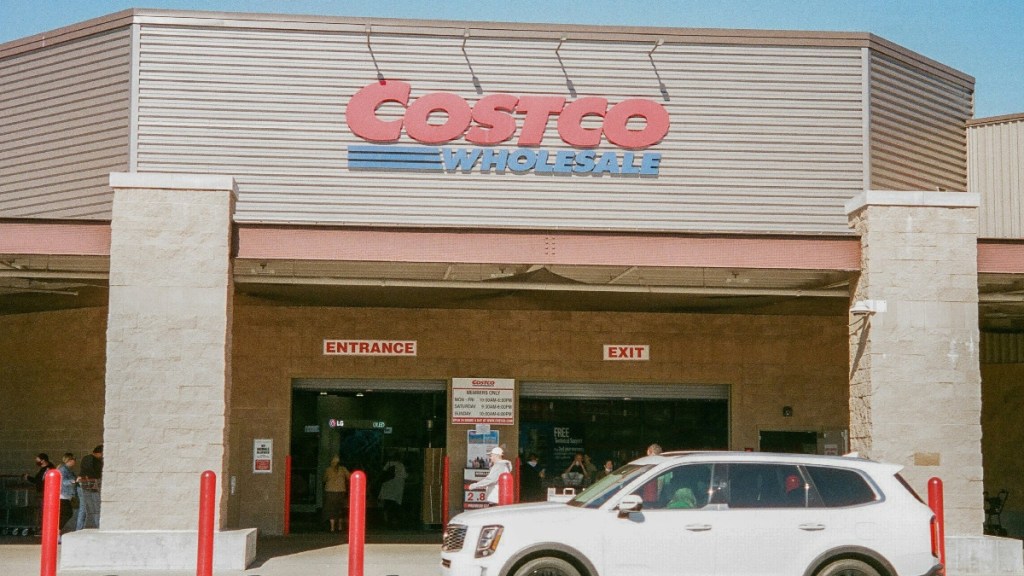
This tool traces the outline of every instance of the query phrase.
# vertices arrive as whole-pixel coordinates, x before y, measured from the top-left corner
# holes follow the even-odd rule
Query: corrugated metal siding
[[[129,27],[120,29],[0,60],[0,164],[0,217],[20,218],[110,219],[112,196],[108,183],[110,171],[126,171],[128,166],[131,44]]]
[[[969,189],[980,194],[979,225],[981,238],[1016,239],[1024,238],[1024,119],[1012,121],[971,126],[968,131],[970,148],[969,177]]]
[[[227,174],[238,178],[237,221],[377,225],[806,233],[850,234],[843,203],[863,190],[862,64],[859,48],[663,45],[649,58],[650,45],[567,40],[557,54],[552,40],[469,38],[463,53],[461,37],[370,36],[371,54],[364,33],[177,27],[144,24],[141,33],[138,154],[138,170]],[[412,83],[414,98],[433,91],[453,91],[474,102],[483,94],[506,92],[514,94],[602,95],[614,103],[634,96],[662,101],[673,118],[669,136],[653,151],[662,152],[661,173],[655,180],[613,177],[371,172],[347,170],[346,146],[362,144],[345,125],[344,108],[352,94],[377,78],[378,74]],[[551,119],[543,148],[563,149]]]
[[[967,186],[966,167],[967,161],[966,120],[972,116],[973,92],[960,84],[921,72],[885,55],[871,53],[870,96],[871,188],[878,190],[932,190],[965,191]]]

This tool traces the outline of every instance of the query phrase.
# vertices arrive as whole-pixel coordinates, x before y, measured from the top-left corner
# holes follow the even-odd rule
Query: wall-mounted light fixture
[[[555,51],[557,56],[563,44],[567,39],[567,35],[562,35],[557,46]]]
[[[885,300],[858,300],[850,307],[850,314],[856,317],[865,317],[873,315],[877,313],[886,311],[887,305]]]

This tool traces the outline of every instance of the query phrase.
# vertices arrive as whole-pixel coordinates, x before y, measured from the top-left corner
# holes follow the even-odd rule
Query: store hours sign
[[[514,424],[515,388],[513,379],[465,378],[454,378],[452,388],[452,424],[485,424],[508,425]]]

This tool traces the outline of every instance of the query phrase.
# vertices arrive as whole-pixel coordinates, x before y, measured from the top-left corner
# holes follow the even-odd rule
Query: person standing
[[[401,508],[403,500],[405,483],[407,476],[406,468],[397,456],[390,455],[382,470],[385,480],[381,485],[378,498],[383,508],[384,522],[390,526],[395,526],[401,523]]]
[[[35,459],[38,470],[33,474],[24,474],[23,479],[32,484],[35,488],[37,493],[41,496],[43,492],[45,483],[44,483],[46,471],[55,467],[50,461],[47,453],[38,453]]]
[[[522,502],[528,502],[541,501],[544,499],[543,488],[543,479],[546,471],[540,466],[537,454],[531,453],[528,457],[526,464],[521,470],[521,486]]]
[[[79,511],[77,519],[76,530],[82,530],[88,527],[98,528],[100,519],[100,496],[103,462],[103,444],[95,446],[91,454],[84,456],[80,464],[80,475],[78,479]]]
[[[659,455],[663,453],[663,450],[660,444],[654,443],[649,445],[646,451],[647,456],[655,455]]]
[[[589,484],[589,473],[585,465],[582,452],[578,452],[574,456],[573,460],[562,474],[562,478],[566,487],[570,487],[578,490]]]
[[[510,473],[512,469],[511,463],[503,458],[503,449],[499,447],[494,447],[489,451],[490,469],[486,477],[469,485],[468,488],[471,490],[486,488],[485,498],[488,506],[494,506],[498,505],[500,498],[498,483],[501,474],[508,472]]]
[[[42,505],[45,482],[45,475],[47,471],[56,467],[50,461],[47,453],[39,453],[34,460],[38,468],[37,472],[31,475],[27,473],[23,475],[24,480],[34,485],[37,493],[37,498],[40,503],[36,513],[36,520],[37,526],[41,527],[43,514]]]
[[[61,465],[56,468],[61,474],[60,500],[59,519],[59,531],[63,533],[65,527],[69,522],[73,514],[73,509],[72,500],[75,495],[76,489],[76,476],[72,469],[75,465],[76,459],[73,453],[68,452],[64,454]]]
[[[595,480],[599,480],[611,474],[614,470],[614,465],[612,460],[606,460],[602,469],[597,474]]]
[[[325,491],[324,514],[329,522],[329,531],[341,530],[344,522],[345,501],[347,494],[347,488],[350,476],[350,471],[340,464],[340,457],[336,455],[331,458],[330,464],[325,471],[323,483]]]
[[[584,487],[590,486],[590,483],[594,481],[597,474],[598,470],[596,466],[593,462],[591,456],[588,454],[584,454],[583,458],[584,466],[587,472],[587,478]]]

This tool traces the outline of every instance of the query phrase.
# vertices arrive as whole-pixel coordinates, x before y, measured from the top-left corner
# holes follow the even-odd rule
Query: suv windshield
[[[572,506],[594,508],[599,507],[610,497],[616,493],[624,486],[651,469],[654,465],[641,465],[629,464],[619,468],[591,485],[567,503]]]

